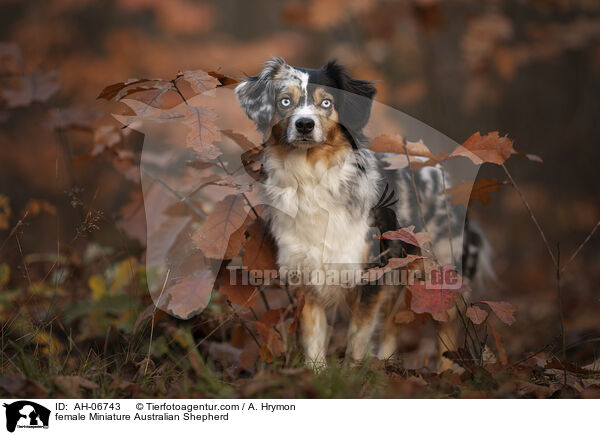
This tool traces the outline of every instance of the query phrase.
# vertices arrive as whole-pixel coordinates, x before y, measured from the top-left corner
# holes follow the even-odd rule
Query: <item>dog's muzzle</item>
[[[296,130],[300,133],[304,135],[306,135],[312,132],[315,126],[315,122],[313,119],[307,118],[299,118],[295,123]]]

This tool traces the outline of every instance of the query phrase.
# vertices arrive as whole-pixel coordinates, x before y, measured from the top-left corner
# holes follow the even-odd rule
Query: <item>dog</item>
[[[350,316],[346,357],[351,361],[360,361],[370,353],[378,320],[384,324],[377,357],[384,359],[391,357],[397,349],[396,326],[393,320],[401,288],[393,285],[366,285],[358,278],[372,262],[375,236],[384,232],[414,225],[418,231],[426,228],[432,239],[433,250],[441,264],[462,264],[467,278],[475,274],[484,246],[484,237],[477,228],[464,228],[454,214],[448,215],[444,198],[442,174],[438,168],[426,167],[412,173],[407,170],[388,170],[380,157],[370,150],[363,129],[369,120],[376,90],[372,82],[352,78],[345,67],[333,61],[316,70],[291,66],[280,58],[271,58],[259,75],[247,77],[236,86],[235,93],[241,106],[263,135],[265,180],[261,185],[261,194],[272,206],[267,209],[266,221],[277,248],[277,262],[290,287],[301,288],[306,298],[300,317],[301,338],[307,363],[314,368],[326,367],[328,327],[326,311],[330,306],[348,303]],[[415,247],[401,242],[382,240],[379,260],[415,253]],[[440,353],[456,342],[456,322],[451,321],[443,323],[438,337],[447,344],[440,346]],[[317,272],[336,279],[314,279]],[[419,193],[421,217],[413,186]],[[451,361],[440,358],[442,369]],[[448,224],[454,237],[449,239]]]

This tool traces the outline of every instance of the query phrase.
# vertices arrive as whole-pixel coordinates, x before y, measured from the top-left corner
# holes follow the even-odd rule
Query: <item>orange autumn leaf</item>
[[[469,158],[474,164],[491,163],[501,165],[515,152],[512,140],[506,136],[500,137],[497,131],[483,136],[478,132],[469,137],[463,144],[458,146],[449,156],[451,158],[461,156]]]
[[[491,198],[489,194],[491,192],[498,192],[500,186],[504,184],[504,183],[496,179],[479,179],[475,183],[469,182],[459,184],[445,190],[443,193],[450,194],[451,196],[450,200],[453,205],[466,205],[471,203],[472,201],[477,200],[486,205],[490,202]]]
[[[389,135],[385,134],[375,137],[371,142],[370,147],[375,152],[401,154],[405,154],[407,149],[410,156],[419,156],[433,159],[436,157],[422,141],[416,142],[410,142],[406,141],[401,137],[397,135]]]

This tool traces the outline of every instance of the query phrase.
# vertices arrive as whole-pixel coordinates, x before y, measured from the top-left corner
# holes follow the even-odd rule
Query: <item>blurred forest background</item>
[[[543,164],[516,158],[507,163],[553,247],[558,247],[563,264],[600,220],[600,144],[595,130],[600,119],[600,2],[589,0],[448,0],[312,0],[204,1],[182,0],[80,0],[0,1],[0,317],[2,321],[2,388],[11,396],[25,390],[34,395],[136,395],[140,394],[316,396],[437,395],[461,395],[454,385],[402,373],[396,392],[363,388],[359,378],[350,383],[326,374],[327,388],[299,369],[282,368],[282,380],[238,383],[238,374],[217,375],[205,358],[213,350],[193,347],[193,338],[206,336],[219,323],[209,317],[187,322],[164,318],[151,361],[145,358],[151,328],[134,335],[138,315],[150,303],[143,284],[144,218],[131,199],[140,197],[139,169],[133,151],[141,147],[143,136],[135,131],[123,138],[109,116],[115,104],[95,98],[108,85],[132,78],[173,77],[177,71],[200,69],[238,78],[258,72],[267,58],[279,55],[295,66],[317,67],[333,58],[348,66],[353,76],[376,81],[377,100],[413,116],[462,144],[473,132],[497,131],[513,139],[517,150],[542,156]],[[480,299],[509,301],[517,307],[517,320],[512,326],[496,325],[511,364],[536,352],[549,359],[559,352],[560,323],[553,263],[516,191],[504,185],[487,206],[474,202],[468,212],[484,226],[494,247],[497,282],[480,291]],[[581,367],[594,362],[600,349],[600,236],[595,234],[562,278],[568,360]],[[484,164],[479,177],[507,179],[500,167]],[[477,394],[506,396],[521,391],[482,388]],[[534,389],[520,395],[551,396],[556,390]],[[598,395],[572,386],[570,394]],[[183,381],[186,369],[194,373],[189,384]],[[181,366],[182,355],[191,360],[191,366]],[[33,362],[26,355],[44,355]],[[118,299],[103,300],[104,292]],[[174,356],[176,346],[186,351]]]

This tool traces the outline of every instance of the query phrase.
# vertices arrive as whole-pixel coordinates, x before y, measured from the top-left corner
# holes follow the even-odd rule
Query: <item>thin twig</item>
[[[161,299],[164,291],[166,287],[170,273],[170,267],[167,271],[163,285],[156,304],[153,311],[151,320],[151,324],[150,339],[144,372],[144,377],[147,372],[150,359],[152,342],[153,340],[153,336],[155,321],[155,314],[160,304]]]
[[[562,345],[562,356],[563,360],[566,360],[566,346],[565,323],[563,305],[561,284],[560,281],[561,277],[560,260],[560,247],[557,242],[557,262],[556,271],[557,293],[559,310],[560,318],[561,331]]]
[[[401,138],[407,160],[409,171],[410,172],[413,189],[415,193],[418,209],[423,225],[424,231],[427,231],[427,227],[423,212],[422,207],[421,199],[417,188],[413,169],[412,168],[408,151],[407,145],[404,137]]]
[[[170,192],[180,201],[185,204],[193,211],[199,216],[205,220],[206,216],[198,207],[197,208],[189,198],[184,197],[175,190],[170,186],[163,180],[152,172],[146,168],[140,168],[149,176],[153,179],[158,182],[162,185]]]
[[[251,329],[247,326],[245,321],[241,318],[229,300],[226,301],[228,305],[232,311],[235,317],[247,331],[256,344],[258,348],[262,348],[257,338]]]
[[[248,206],[249,206],[256,218],[259,218],[259,215],[250,201],[244,192],[240,192],[241,195],[246,202]],[[220,166],[226,174],[230,176],[233,175],[226,167],[224,163],[220,157],[217,157],[217,160]]]
[[[561,269],[560,272],[563,273],[569,265],[579,253],[581,250],[587,243],[591,238],[600,225],[600,220],[599,220],[583,242],[582,242],[570,258]]]
[[[556,268],[557,266],[557,262],[555,257],[545,235],[524,195],[520,189],[504,164],[501,165],[508,177],[511,183],[515,189],[518,193],[522,201],[526,207],[529,213],[531,218],[536,226],[543,240],[549,254]]]
[[[455,260],[453,249],[453,239],[451,227],[451,221],[449,205],[448,195],[444,193],[444,199],[447,216],[448,230],[450,249],[451,257],[453,263]],[[445,172],[443,164],[440,164],[442,176],[443,189],[445,192],[447,188],[446,185],[446,179]]]

